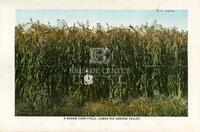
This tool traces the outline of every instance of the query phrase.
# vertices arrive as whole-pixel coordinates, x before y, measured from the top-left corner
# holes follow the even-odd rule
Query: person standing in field
[[[88,74],[90,73],[89,72],[86,68],[86,75],[84,77],[84,82],[85,86],[86,86],[84,91],[85,91],[86,100],[93,100],[95,95],[95,91],[93,87],[93,76]]]

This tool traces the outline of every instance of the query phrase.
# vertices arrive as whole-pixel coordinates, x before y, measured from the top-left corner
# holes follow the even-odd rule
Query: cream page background
[[[195,132],[200,131],[200,1],[190,0],[87,0],[83,1],[79,0],[42,0],[44,1],[36,0],[29,0],[31,1],[21,0],[12,1],[10,0],[1,0],[0,3],[0,132],[9,131],[68,131],[79,131],[92,132],[96,131],[100,132],[115,131],[123,132],[121,131],[131,132],[135,131],[144,132],[168,132],[172,131],[189,132]],[[16,18],[15,17],[15,13],[16,9],[123,9],[175,9],[184,9],[188,10],[188,30],[189,34],[188,39],[188,85],[189,83],[188,92],[188,117],[141,117],[140,120],[64,120],[63,117],[41,116],[43,117],[36,116],[30,117],[29,116],[23,117],[15,116],[15,106],[14,102],[15,98],[15,71],[14,56],[15,52],[14,41],[14,30]]]

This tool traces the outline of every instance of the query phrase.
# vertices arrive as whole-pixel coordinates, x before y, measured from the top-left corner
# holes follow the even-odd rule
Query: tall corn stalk
[[[25,30],[23,24],[15,27],[15,68],[16,74],[15,78],[16,82],[16,99],[24,99],[34,104],[34,106],[45,107],[50,107],[59,105],[64,97],[72,95],[84,97],[84,89],[83,78],[84,74],[70,74],[69,69],[73,67],[88,68],[130,68],[131,72],[127,74],[118,75],[114,74],[106,74],[98,73],[95,75],[94,86],[97,92],[97,98],[110,99],[116,98],[124,100],[141,96],[147,96],[152,97],[154,96],[153,92],[156,90],[167,96],[172,95],[183,96],[187,96],[187,31],[183,31],[181,32],[175,29],[170,29],[164,28],[160,25],[156,24],[150,26],[146,25],[139,27],[124,27],[104,28],[99,24],[97,29],[92,29],[87,25],[80,24],[69,27],[66,25],[60,28],[49,25],[40,24],[39,22],[32,22],[30,30]],[[108,65],[89,64],[89,49],[91,48],[100,47],[108,47],[112,53],[112,58]],[[77,95],[76,93],[81,93]]]

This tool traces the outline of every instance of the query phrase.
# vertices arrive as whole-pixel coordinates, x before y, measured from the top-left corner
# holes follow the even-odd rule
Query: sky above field
[[[101,23],[102,26],[106,26],[106,22],[107,23],[111,26],[118,27],[122,25],[125,26],[130,26],[128,25],[137,26],[143,25],[147,23],[150,25],[156,20],[157,23],[162,25],[162,26],[170,28],[174,27],[174,26],[178,28],[178,30],[187,30],[187,10],[162,11],[150,10],[16,10],[16,25],[29,22],[31,17],[34,22],[38,20],[42,23],[47,24],[48,22],[52,25],[59,25],[59,23],[56,19],[64,19],[69,26],[71,26],[78,21],[85,24],[88,20],[89,22],[90,27],[96,27],[96,23]]]

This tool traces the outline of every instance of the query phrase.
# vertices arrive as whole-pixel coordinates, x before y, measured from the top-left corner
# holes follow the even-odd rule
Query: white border
[[[62,1],[59,3],[54,0],[47,4],[47,0],[43,2],[36,1],[36,5],[33,1],[27,2],[20,0],[23,2],[4,2],[0,3],[0,37],[0,131],[42,131],[46,130],[51,131],[100,131],[150,131],[154,132],[159,131],[182,131],[180,132],[200,131],[200,91],[200,46],[199,42],[200,28],[200,2],[195,1],[167,0],[141,0],[143,1],[135,0],[112,0],[108,1],[104,0],[86,0],[84,3],[80,0],[74,2],[71,0],[67,2]],[[189,113],[188,117],[143,117],[139,120],[130,120],[126,121],[122,120],[115,121],[109,120],[82,120],[63,120],[63,117],[14,117],[14,87],[15,83],[14,76],[14,37],[15,15],[15,9],[55,9],[57,8],[62,9],[188,9],[188,26],[189,36],[188,49],[189,83],[189,110],[188,108]]]

